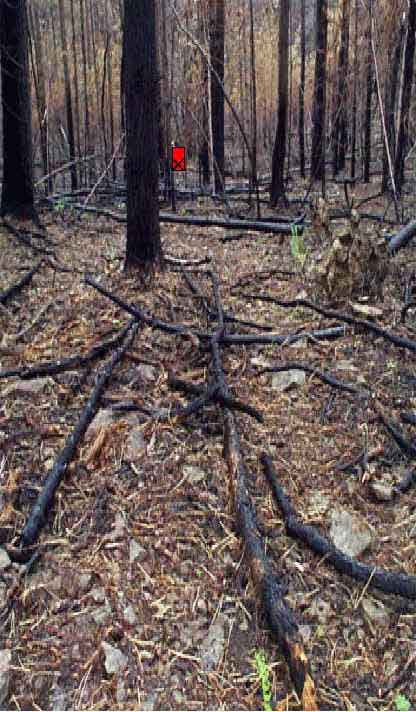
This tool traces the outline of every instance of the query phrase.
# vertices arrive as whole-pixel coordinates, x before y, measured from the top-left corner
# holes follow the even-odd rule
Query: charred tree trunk
[[[338,63],[338,76],[337,97],[335,117],[334,136],[334,154],[333,158],[334,168],[334,175],[345,169],[345,158],[347,147],[347,79],[348,69],[349,35],[350,0],[343,0],[342,6],[341,36]]]
[[[65,16],[63,0],[59,0],[59,15],[62,51],[64,77],[65,97],[65,101],[67,120],[67,125],[69,153],[69,160],[72,164],[70,168],[71,182],[72,191],[78,189],[77,169],[75,163],[75,138],[71,89],[69,68],[68,55],[68,51]]]
[[[1,215],[11,214],[17,217],[37,220],[34,204],[32,143],[31,112],[31,102],[29,80],[27,11],[26,0],[15,0],[11,2],[0,2],[1,75],[3,119],[3,177],[1,201]]]
[[[373,63],[371,41],[371,32],[372,0],[369,0],[369,16],[367,42],[368,40],[367,63],[366,86],[365,116],[364,125],[364,164],[363,179],[364,183],[368,183],[370,179],[371,147],[371,132],[372,110],[373,80]]]
[[[306,55],[305,30],[305,0],[301,0],[301,34],[300,49],[301,53],[300,60],[300,74],[299,97],[299,119],[298,124],[299,146],[300,170],[301,177],[305,178],[305,124],[305,102],[304,98],[305,90],[305,77]]]
[[[126,160],[127,182],[127,239],[125,263],[125,269],[139,269],[143,275],[152,274],[162,261],[159,221],[159,177],[158,162],[160,88],[159,81],[157,56],[155,0],[142,0],[139,4],[133,0],[124,0],[124,24],[123,43],[124,87],[126,114]]]
[[[400,65],[401,54],[404,30],[404,24],[401,22],[398,34],[393,50],[393,55],[387,82],[386,83],[384,101],[384,106],[386,129],[388,144],[391,158],[394,164],[395,158],[396,130],[395,129],[395,113]],[[383,147],[383,160],[382,193],[387,192],[390,179],[389,163],[385,144]]]
[[[356,147],[357,125],[357,104],[358,60],[358,0],[355,0],[354,25],[354,65],[352,109],[351,149],[351,167],[350,174],[352,179],[355,179],[356,165]]]
[[[211,0],[209,6],[210,20],[209,25],[210,53],[211,64],[218,77],[212,72],[210,73],[211,115],[211,119],[213,142],[214,173],[216,193],[222,193],[224,188],[224,95],[222,86],[224,81],[224,0]]]
[[[311,180],[324,180],[325,176],[325,151],[326,111],[326,73],[327,37],[327,0],[317,0],[316,5],[316,44],[315,67],[315,76],[312,121],[313,125],[312,130],[311,173]]]
[[[400,121],[398,130],[397,147],[395,162],[395,180],[397,192],[400,193],[404,182],[404,173],[405,155],[408,145],[409,121],[409,114],[413,80],[413,69],[415,49],[416,13],[416,0],[409,0],[409,7],[407,19],[407,34],[404,58],[402,99],[400,113]]]
[[[276,206],[279,200],[285,193],[284,172],[286,153],[287,125],[288,111],[288,60],[289,38],[289,0],[281,0],[280,7],[279,30],[279,72],[278,105],[278,122],[273,153],[272,168],[272,177],[270,195],[270,201],[272,206]]]

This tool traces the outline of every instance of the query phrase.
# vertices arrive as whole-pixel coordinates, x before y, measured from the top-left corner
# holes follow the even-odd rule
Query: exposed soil
[[[262,648],[270,667],[273,709],[300,709],[285,662],[269,632],[246,563],[233,512],[223,448],[222,410],[213,404],[186,420],[155,421],[142,413],[122,414],[85,438],[60,490],[40,542],[40,556],[27,575],[16,563],[1,572],[0,591],[3,601],[13,585],[11,606],[5,606],[0,647],[12,650],[10,709],[261,709],[262,696],[253,656]],[[413,354],[347,326],[344,338],[320,342],[307,339],[288,346],[224,347],[224,367],[234,395],[259,409],[266,417],[263,425],[246,415],[237,414],[250,485],[267,551],[287,588],[286,598],[300,623],[321,709],[391,709],[399,692],[416,705],[414,665],[405,663],[415,654],[416,603],[385,595],[337,573],[300,543],[288,538],[258,460],[263,450],[271,454],[283,485],[302,519],[328,534],[333,509],[345,509],[360,516],[370,526],[374,540],[360,560],[388,569],[416,574],[416,496],[413,489],[392,502],[379,502],[371,492],[371,482],[397,482],[408,463],[374,413],[367,397],[336,391],[307,373],[305,385],[282,392],[271,387],[273,374],[258,375],[258,361],[301,360],[354,385],[369,387],[392,418],[400,423],[400,412],[416,409],[416,382]],[[180,273],[168,270],[157,276],[154,286],[145,291],[121,272],[125,229],[105,219],[47,212],[42,217],[60,263],[80,271],[65,273],[44,264],[28,286],[0,312],[0,369],[84,353],[125,325],[130,317],[83,282],[83,272],[89,272],[126,301],[136,303],[166,321],[207,328],[207,320]],[[76,422],[102,364],[99,360],[87,368],[59,374],[42,382],[37,393],[17,390],[17,378],[0,380],[0,452],[1,498],[0,531],[2,544],[13,542],[20,532],[43,480]],[[300,268],[291,255],[290,238],[249,234],[244,239],[221,243],[222,230],[162,225],[165,252],[187,259],[211,255],[220,280],[224,306],[239,317],[272,325],[274,331],[283,334],[335,325],[306,309],[287,309],[242,298],[243,290],[294,299],[304,287]],[[108,386],[102,404],[127,400],[155,409],[188,402],[168,387],[168,371],[193,382],[206,381],[210,355],[190,338],[174,336],[143,327]],[[413,339],[416,313],[409,311],[405,327],[399,324],[405,278],[412,271],[411,248],[397,253],[385,286],[382,326]],[[15,282],[35,263],[33,253],[2,228],[0,234],[0,290]],[[365,471],[340,472],[335,465],[353,460],[365,445],[380,452]],[[103,641],[126,655],[128,663],[120,673],[106,673]],[[277,267],[297,273],[295,277],[255,279],[255,272]],[[383,604],[384,618],[376,623],[365,610],[376,600]],[[209,298],[212,284],[205,276],[192,276]],[[127,446],[133,429],[139,443],[136,454]],[[305,242],[318,252],[322,245],[306,232]],[[230,288],[246,274],[250,287]],[[414,441],[413,426],[401,424],[409,440]],[[383,212],[380,198],[365,209]],[[250,331],[230,323],[228,330]]]

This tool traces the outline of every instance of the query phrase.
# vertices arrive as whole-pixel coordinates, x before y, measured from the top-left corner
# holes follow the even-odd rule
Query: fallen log
[[[209,341],[212,337],[212,333],[188,328],[181,324],[172,324],[162,321],[147,314],[135,305],[128,304],[87,275],[84,282],[94,288],[138,320],[151,327],[171,334],[175,334],[187,338],[195,338]],[[221,344],[232,345],[273,344],[289,344],[309,336],[315,339],[327,339],[338,338],[345,335],[345,328],[340,326],[309,332],[302,332],[295,334],[282,335],[278,334],[223,334],[220,340]]]
[[[296,361],[286,362],[286,363],[269,366],[262,368],[255,372],[259,375],[269,372],[273,373],[282,372],[289,370],[301,370],[318,378],[323,382],[335,388],[349,392],[356,395],[359,392],[358,389],[350,384],[342,382],[314,367]]]
[[[285,308],[305,307],[315,311],[325,317],[342,321],[353,326],[363,328],[386,340],[400,348],[405,348],[416,353],[416,342],[405,337],[398,336],[382,328],[367,320],[352,317],[334,310],[324,308],[306,299],[281,300],[267,295],[241,294],[245,298],[269,302]]]
[[[160,211],[159,214],[159,221],[163,223],[205,227],[221,227],[225,229],[229,229],[248,230],[254,232],[280,234],[291,234],[291,224],[287,223],[266,223],[254,221],[203,217],[204,216],[181,216]],[[85,206],[75,203],[70,207],[81,212],[88,212],[104,216],[120,223],[126,223],[127,219],[125,215],[108,210],[91,206]],[[297,229],[301,232],[301,227]]]
[[[56,491],[60,484],[83,436],[97,412],[101,396],[111,376],[114,369],[132,343],[139,328],[139,324],[135,322],[129,325],[129,329],[123,344],[117,349],[99,373],[96,383],[74,430],[69,436],[54,465],[47,475],[40,493],[30,513],[20,538],[20,549],[33,546],[46,522],[47,515],[53,504]]]
[[[132,326],[135,320],[131,320],[115,337],[95,346],[85,356],[79,355],[66,358],[56,362],[47,362],[11,369],[0,371],[0,379],[11,377],[18,377],[23,380],[53,375],[77,368],[83,367],[92,361],[104,355],[110,350],[117,347],[121,343]]]
[[[7,301],[9,299],[20,291],[24,287],[30,283],[33,277],[39,269],[43,261],[41,260],[16,283],[0,293],[0,303],[4,305]]]
[[[218,403],[227,408],[245,413],[256,419],[259,423],[264,423],[264,416],[260,411],[253,407],[236,399],[230,395],[224,395],[224,393],[216,388],[210,397],[211,400]],[[168,385],[173,389],[189,394],[201,397],[208,393],[205,384],[194,384],[177,378],[171,373],[168,374]]]
[[[300,521],[281,485],[271,459],[267,454],[262,454],[261,459],[265,473],[271,487],[274,498],[283,515],[288,535],[305,543],[313,551],[320,556],[325,556],[325,563],[331,563],[337,571],[365,583],[386,593],[398,595],[414,600],[416,599],[416,576],[409,575],[398,572],[392,572],[364,564],[345,554],[317,531],[315,527],[304,524]]]
[[[302,702],[302,710],[318,710],[315,689],[299,628],[292,611],[284,599],[284,588],[273,571],[269,560],[265,553],[263,542],[259,532],[255,509],[248,491],[246,468],[241,450],[241,446],[234,414],[225,407],[224,418],[224,456],[227,462],[230,479],[230,488],[232,492],[237,518],[238,529],[243,540],[253,580],[261,595],[262,604],[270,627],[286,660],[295,689]],[[219,344],[224,324],[223,312],[219,295],[218,284],[214,281],[219,328],[212,337],[211,344],[214,376],[224,397],[229,397],[229,392],[222,366]]]
[[[399,230],[396,234],[389,242],[388,248],[390,253],[394,254],[400,249],[408,245],[411,240],[416,234],[416,221],[412,221],[407,225]]]

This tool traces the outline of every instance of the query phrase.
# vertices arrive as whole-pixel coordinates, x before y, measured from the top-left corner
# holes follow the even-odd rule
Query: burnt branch
[[[4,305],[7,301],[9,299],[19,292],[24,287],[30,283],[33,277],[39,269],[42,263],[41,259],[37,264],[20,279],[16,284],[12,285],[4,291],[0,293],[0,303]]]

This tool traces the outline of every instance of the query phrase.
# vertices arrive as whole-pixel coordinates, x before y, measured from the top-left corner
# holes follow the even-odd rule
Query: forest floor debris
[[[153,411],[186,405],[188,399],[169,387],[170,371],[195,384],[205,383],[210,355],[190,339],[143,326],[139,339],[117,367],[105,396],[110,415],[81,447],[58,491],[52,516],[40,538],[39,558],[27,568],[15,562],[1,571],[0,582],[6,586],[0,646],[5,663],[1,670],[1,687],[11,709],[52,709],[65,704],[77,709],[260,709],[261,685],[254,663],[256,652],[263,650],[269,667],[274,707],[300,709],[283,657],[268,632],[242,550],[229,491],[227,468],[222,456],[222,418],[218,404],[211,403],[184,420],[152,419],[144,413],[115,413],[107,403],[130,402]],[[263,424],[242,413],[237,414],[242,449],[250,474],[248,489],[260,518],[268,556],[285,577],[286,598],[299,623],[321,709],[391,709],[398,691],[415,705],[413,651],[416,622],[415,602],[380,592],[335,571],[308,548],[287,536],[281,514],[275,510],[258,458],[267,449],[300,519],[328,535],[335,508],[366,521],[373,539],[359,559],[370,566],[414,574],[416,566],[416,529],[414,476],[399,498],[380,502],[369,486],[388,481],[398,486],[408,459],[375,414],[370,401],[329,387],[306,371],[304,384],[284,392],[271,388],[271,374],[258,374],[260,364],[294,361],[309,364],[323,373],[344,375],[358,391],[367,383],[393,423],[416,408],[414,357],[409,348],[398,349],[382,336],[349,327],[335,340],[298,339],[295,343],[229,344],[221,353],[232,397],[264,414]],[[124,311],[83,283],[83,273],[90,273],[129,303],[136,303],[161,320],[205,332],[214,330],[178,272],[167,271],[158,276],[153,290],[138,292],[136,281],[121,274],[125,227],[101,217],[67,213],[64,217],[46,211],[43,216],[59,265],[76,268],[81,274],[61,271],[45,260],[27,287],[8,301],[6,311],[0,311],[0,368],[4,370],[91,354],[95,346],[115,337],[128,320]],[[2,547],[20,534],[47,470],[59,454],[93,388],[97,364],[86,360],[81,367],[50,376],[47,387],[25,394],[0,380],[0,543]],[[271,325],[274,333],[291,334],[335,327],[338,322],[299,303],[292,308],[242,298],[238,285],[250,280],[250,290],[292,302],[304,287],[288,241],[261,235],[223,243],[201,228],[163,224],[164,248],[176,259],[211,257],[220,278],[224,309],[235,317]],[[399,324],[403,301],[402,288],[411,269],[405,249],[398,252],[384,287],[383,328],[413,341],[414,316],[409,310],[406,325]],[[16,242],[7,230],[0,230],[0,292],[14,283],[36,259],[27,244]],[[44,304],[51,305],[17,344],[11,337],[35,320]],[[135,461],[125,446],[133,430],[140,446]],[[118,671],[105,670],[110,648],[117,651]],[[211,286],[208,278],[199,274],[194,279],[208,299]],[[358,459],[366,466],[343,471],[336,465]],[[412,443],[414,425],[404,423],[403,434]],[[229,323],[228,331],[257,333]],[[215,634],[216,645],[207,651],[206,640]],[[306,233],[312,251],[321,247]],[[222,228],[210,228],[218,237]]]

